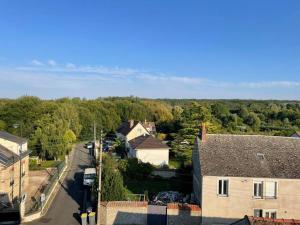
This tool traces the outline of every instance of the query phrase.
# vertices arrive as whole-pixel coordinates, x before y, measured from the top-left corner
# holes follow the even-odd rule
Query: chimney
[[[129,123],[131,129],[134,125],[134,120],[130,119],[132,120],[129,120]]]
[[[204,121],[201,125],[201,134],[200,132],[201,136],[201,138],[200,136],[202,143],[206,142],[206,129]]]

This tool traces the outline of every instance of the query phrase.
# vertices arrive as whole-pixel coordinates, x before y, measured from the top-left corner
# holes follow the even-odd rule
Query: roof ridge
[[[284,136],[273,136],[269,135],[255,134],[208,134],[206,135],[213,136],[211,135],[216,136],[233,136],[248,137],[260,137],[275,138],[291,139],[292,139],[296,140],[294,139],[296,138]]]

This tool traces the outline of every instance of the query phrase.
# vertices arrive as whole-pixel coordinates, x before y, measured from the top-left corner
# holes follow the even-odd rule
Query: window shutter
[[[266,197],[275,198],[276,196],[276,182],[272,182],[268,181],[266,183],[266,191],[265,195]]]

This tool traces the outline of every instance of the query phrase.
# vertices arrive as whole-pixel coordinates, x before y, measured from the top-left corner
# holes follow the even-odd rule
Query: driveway
[[[35,221],[28,223],[23,223],[26,225],[43,225],[47,224],[52,225],[58,225],[62,224],[67,225],[80,225],[80,213],[82,209],[83,205],[83,200],[84,188],[82,183],[83,173],[85,168],[91,166],[91,157],[88,153],[88,150],[83,147],[83,144],[77,144],[74,150],[73,154],[74,154],[71,160],[71,165],[68,169],[66,177],[62,183],[47,213],[41,218]]]

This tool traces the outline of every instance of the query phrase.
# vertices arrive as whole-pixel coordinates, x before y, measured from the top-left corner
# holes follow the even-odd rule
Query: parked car
[[[84,172],[83,183],[84,186],[92,186],[95,180],[96,176],[96,169],[94,168],[86,168]]]
[[[94,147],[94,143],[93,142],[89,142],[85,144],[85,147],[88,149],[90,149]]]

